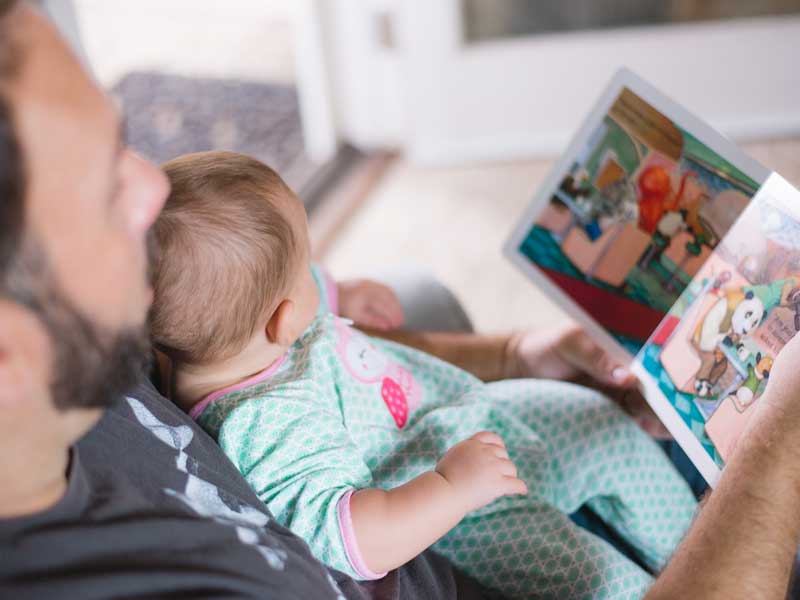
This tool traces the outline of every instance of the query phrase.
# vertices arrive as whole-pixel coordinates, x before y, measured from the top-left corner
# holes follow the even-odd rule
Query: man
[[[95,88],[48,23],[24,3],[0,0],[0,259],[0,549],[0,596],[12,598],[193,597],[366,598],[478,598],[479,591],[434,555],[426,553],[369,588],[324,569],[294,536],[274,523],[240,477],[193,424],[143,383],[128,398],[121,395],[143,376],[148,342],[142,330],[151,296],[146,274],[146,235],[169,190],[160,172],[128,151],[120,137],[120,123],[109,101]],[[784,596],[800,532],[800,462],[793,441],[800,432],[800,376],[792,367],[800,352],[800,337],[775,362],[769,388],[722,479],[682,546],[649,595],[653,598],[779,598]],[[531,335],[512,338],[439,335],[406,338],[486,377],[530,375],[569,377],[586,371],[612,384],[617,369],[582,333],[572,331],[548,339]]]

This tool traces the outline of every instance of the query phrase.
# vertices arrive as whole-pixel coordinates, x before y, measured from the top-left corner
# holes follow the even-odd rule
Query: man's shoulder
[[[214,441],[187,415],[160,394],[149,381],[143,381],[126,396],[115,401],[94,429],[79,442],[78,447],[87,469],[94,475],[118,476],[121,472],[144,493],[153,496],[153,501],[161,500],[164,486],[176,485],[190,477],[199,477],[212,483],[223,495],[240,497],[241,501],[253,505],[266,514],[266,509]]]
[[[0,585],[20,597],[161,597],[178,593],[190,597],[230,594],[237,597],[336,598],[339,594],[325,568],[311,557],[304,543],[273,521],[259,500],[208,437],[146,383],[115,404],[73,451],[68,496],[51,511],[11,523],[0,521],[0,548],[14,544],[0,568]],[[52,590],[64,590],[64,594],[53,596]]]
[[[0,522],[0,587],[13,598],[49,598],[165,597],[172,594],[193,597],[313,598],[362,599],[377,597],[392,599],[478,597],[470,585],[465,585],[446,562],[427,552],[380,581],[364,586],[338,573],[335,581],[299,538],[277,524],[214,442],[182,412],[161,396],[149,382],[144,382],[110,408],[98,424],[76,447],[70,481],[74,497],[47,513],[13,523]]]

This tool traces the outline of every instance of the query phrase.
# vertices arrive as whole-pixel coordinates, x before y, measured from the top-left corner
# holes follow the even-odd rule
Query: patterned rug
[[[232,150],[252,155],[277,170],[292,188],[302,195],[303,188],[313,179],[319,168],[306,157],[304,153],[297,93],[293,87],[285,85],[232,80],[189,78],[157,72],[132,72],[120,80],[112,89],[112,94],[119,102],[126,117],[126,132],[129,145],[144,156],[158,163],[188,152],[216,149]]]

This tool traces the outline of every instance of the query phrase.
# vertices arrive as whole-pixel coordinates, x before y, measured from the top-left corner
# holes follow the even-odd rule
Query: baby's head
[[[212,151],[181,156],[163,165],[172,187],[171,193],[153,229],[159,249],[154,262],[154,301],[151,313],[151,330],[156,345],[178,364],[205,365],[228,361],[254,344],[291,345],[314,318],[319,300],[316,286],[310,271],[308,230],[304,207],[294,193],[272,169],[252,158],[232,152]]]

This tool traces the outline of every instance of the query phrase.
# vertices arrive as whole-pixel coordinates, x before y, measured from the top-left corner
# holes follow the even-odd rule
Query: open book
[[[714,485],[766,384],[774,358],[786,342],[800,329],[800,193],[783,179],[746,156],[730,142],[630,72],[619,71],[526,212],[505,246],[506,255],[641,379],[648,402],[709,483]]]

